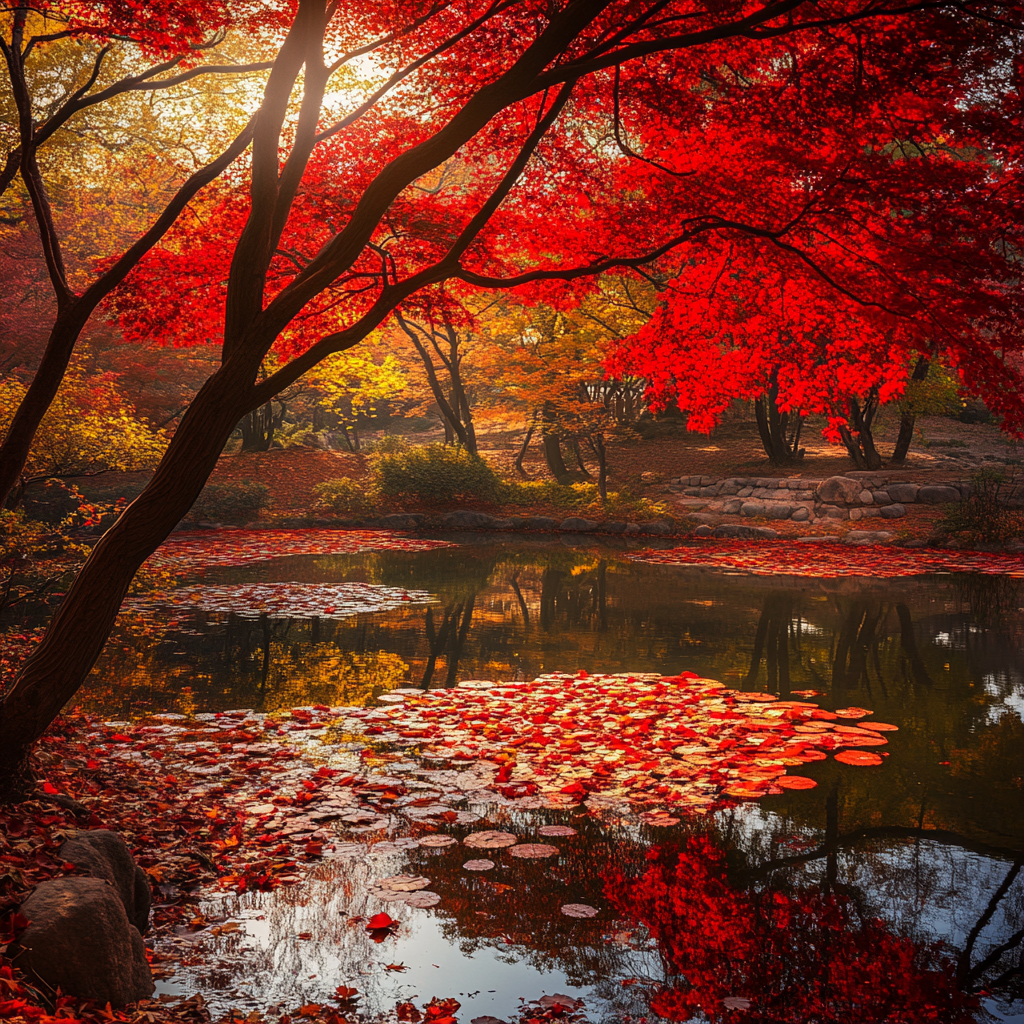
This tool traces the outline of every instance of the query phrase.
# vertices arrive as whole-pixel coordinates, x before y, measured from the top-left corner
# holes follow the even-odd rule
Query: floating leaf
[[[376,885],[382,888],[400,892],[411,892],[427,888],[430,884],[430,879],[423,876],[411,875],[398,875],[376,881]]]
[[[741,1010],[749,1009],[752,1004],[751,1000],[744,997],[737,997],[733,996],[722,998],[722,1005],[728,1009]]]
[[[577,835],[577,830],[569,826],[561,825],[546,825],[538,828],[538,834],[545,837],[570,837]]]
[[[419,845],[428,848],[443,848],[456,845],[458,841],[453,837],[445,835],[432,835],[423,837],[419,839]]]
[[[379,913],[370,917],[367,923],[367,930],[377,930],[389,928],[396,923],[387,913]]]
[[[835,760],[848,765],[867,766],[878,765],[882,763],[882,758],[876,754],[854,750],[845,750],[834,755]]]
[[[891,724],[878,722],[869,723],[857,723],[858,727],[866,730],[870,730],[876,732],[893,732],[898,731],[899,727]]]
[[[463,843],[466,847],[481,849],[497,849],[510,847],[517,842],[518,837],[511,833],[499,831],[489,830],[469,834],[463,839]]]
[[[415,908],[427,908],[435,905],[440,902],[441,898],[438,893],[430,891],[419,891],[411,893],[405,897],[404,901],[407,906]]]
[[[470,871],[479,872],[491,870],[496,866],[493,861],[485,859],[478,859],[465,862],[463,868]]]
[[[873,713],[869,710],[855,707],[836,709],[835,714],[838,718],[852,719],[863,718]]]
[[[591,918],[597,916],[598,910],[590,905],[582,904],[565,904],[560,907],[560,910],[563,915],[573,918]]]
[[[784,789],[793,790],[806,790],[814,788],[819,784],[811,778],[800,776],[786,776],[779,777],[774,780],[775,784]]]
[[[511,856],[522,859],[542,859],[557,855],[560,851],[557,847],[545,844],[521,844],[512,847],[508,850]]]

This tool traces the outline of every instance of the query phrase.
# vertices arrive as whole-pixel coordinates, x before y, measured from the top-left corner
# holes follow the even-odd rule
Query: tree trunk
[[[32,746],[82,684],[100,654],[129,585],[140,566],[166,538],[198,498],[230,434],[245,411],[252,382],[226,366],[209,379],[190,406],[146,490],[128,506],[111,529],[99,540],[54,616],[41,643],[21,669],[0,707],[0,796],[16,794],[30,784],[27,760]]]
[[[898,435],[892,455],[889,461],[893,465],[904,465],[913,437],[913,433],[917,415],[909,408],[902,410]],[[927,377],[930,362],[927,357],[920,356],[911,377],[911,382],[921,382]]]
[[[80,333],[88,317],[88,311],[83,310],[82,304],[72,304],[70,308],[60,313],[51,330],[47,345],[33,380],[15,414],[0,449],[0,508],[5,507],[8,498],[18,484],[30,452],[34,437],[62,382]]]
[[[848,397],[847,402],[849,425],[839,425],[839,433],[851,457],[858,469],[875,471],[881,468],[882,461],[875,445],[871,427],[874,416],[878,408],[877,394],[873,390],[865,400],[863,408],[856,397]]]
[[[269,450],[273,442],[276,423],[273,412],[272,401],[267,403],[248,413],[242,418],[239,424],[242,435],[241,452],[265,452]]]
[[[803,458],[804,450],[799,448],[799,441],[803,418],[800,414],[781,413],[778,406],[778,392],[777,371],[773,371],[770,379],[768,391],[755,401],[755,416],[764,451],[773,465],[782,466],[791,464]]]
[[[597,458],[599,467],[598,484],[598,492],[602,500],[607,500],[607,455],[603,437],[599,432],[593,436],[592,441]]]
[[[532,418],[525,435],[518,454],[514,463],[514,467],[519,474],[524,477],[528,476],[523,467],[523,462],[536,428],[537,415],[537,411],[535,411]]]
[[[573,476],[568,469],[565,464],[561,448],[561,441],[555,429],[555,418],[551,403],[545,403],[542,410],[542,444],[546,463],[549,470],[558,483],[563,484],[572,482]]]

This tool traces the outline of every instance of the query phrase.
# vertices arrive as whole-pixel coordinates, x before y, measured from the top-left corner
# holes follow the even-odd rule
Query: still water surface
[[[740,690],[819,690],[822,707],[862,706],[899,727],[883,767],[861,770],[823,762],[806,770],[820,785],[668,829],[645,826],[627,813],[592,815],[568,809],[520,810],[488,803],[487,792],[449,795],[452,806],[478,812],[489,826],[528,835],[540,824],[569,823],[580,831],[554,863],[502,859],[485,875],[462,870],[467,850],[371,850],[325,860],[301,887],[227,899],[218,911],[242,922],[237,932],[199,938],[192,966],[164,987],[257,1005],[325,1000],[340,983],[358,987],[367,1011],[392,1010],[396,1001],[454,995],[463,1005],[459,1018],[515,1016],[520,1001],[555,992],[583,997],[590,1015],[728,1021],[1024,1021],[1024,588],[1018,579],[966,576],[833,580],[755,577],[629,561],[622,546],[461,537],[456,548],[325,557],[296,556],[206,573],[204,584],[292,583],[304,587],[353,582],[428,594],[429,599],[340,620],[168,609],[157,637],[111,646],[93,677],[86,704],[113,719],[143,714],[371,703],[390,687],[446,687],[468,679],[531,679],[544,672],[698,672]],[[432,909],[403,909],[401,932],[378,946],[348,919],[379,908],[365,892],[370,880],[399,873],[428,875],[443,901]],[[559,914],[563,902],[598,907],[593,920]],[[357,741],[335,753],[359,762]]]

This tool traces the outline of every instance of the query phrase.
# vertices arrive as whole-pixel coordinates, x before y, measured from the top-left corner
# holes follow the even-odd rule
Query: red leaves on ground
[[[740,570],[762,576],[793,575],[815,578],[835,578],[851,576],[887,578],[936,573],[964,572],[1024,578],[1024,558],[1018,555],[937,550],[912,550],[890,547],[866,547],[830,544],[796,544],[766,541],[749,542],[716,539],[709,541],[696,541],[685,546],[666,550],[648,550],[629,557],[652,563]]]

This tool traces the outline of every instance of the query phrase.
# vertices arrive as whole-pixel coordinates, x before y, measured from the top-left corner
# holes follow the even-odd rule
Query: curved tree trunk
[[[137,570],[171,532],[199,496],[231,432],[244,412],[252,384],[224,367],[206,382],[185,416],[146,490],[126,508],[112,528],[98,542],[53,618],[41,643],[22,669],[0,706],[0,782],[8,796],[30,784],[27,760],[30,749],[82,683],[101,652],[124,597]]]
[[[913,437],[913,433],[917,415],[909,408],[905,408],[901,413],[900,427],[892,455],[889,461],[893,465],[904,465]],[[922,382],[927,376],[930,363],[929,359],[923,356],[919,358],[911,377],[911,382]]]
[[[78,338],[91,312],[78,302],[59,314],[52,328],[41,362],[0,446],[0,508],[4,507],[8,498],[18,485],[36,433],[42,420],[54,399],[66,372]]]
[[[552,404],[548,402],[542,407],[542,445],[547,466],[553,477],[561,484],[572,482],[574,477],[565,464],[561,446],[561,440],[557,432]]]
[[[778,405],[778,371],[773,369],[767,392],[754,401],[755,415],[759,433],[765,453],[772,464],[778,466],[789,465],[803,458],[804,449],[799,448],[799,443],[803,420],[801,415],[780,412]]]

